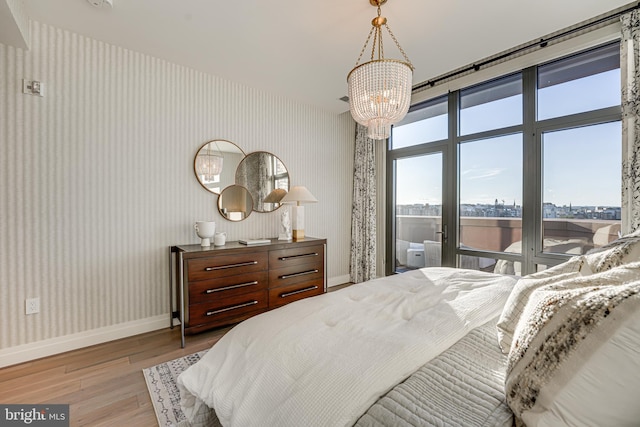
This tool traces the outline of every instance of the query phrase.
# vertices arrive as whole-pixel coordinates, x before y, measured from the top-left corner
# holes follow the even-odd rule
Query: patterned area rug
[[[196,363],[206,352],[206,350],[143,369],[143,373],[155,412],[158,423],[160,427],[166,427],[175,426],[180,422],[186,419],[180,407],[180,394],[177,385],[177,377],[190,366]]]

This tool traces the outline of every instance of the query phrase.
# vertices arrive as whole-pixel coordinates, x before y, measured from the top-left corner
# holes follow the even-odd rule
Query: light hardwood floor
[[[231,327],[222,328],[186,337],[185,349],[180,348],[180,328],[175,327],[134,336],[0,369],[0,404],[70,404],[70,426],[134,426],[139,427],[158,425],[143,375],[142,369],[209,348],[223,336]],[[329,289],[333,292],[350,284],[343,284]]]
[[[185,349],[180,348],[180,328],[165,329],[118,340],[0,369],[0,404],[49,404],[62,403],[70,405],[70,426],[157,426],[156,418],[141,369],[209,348],[231,328],[226,327],[187,337]]]

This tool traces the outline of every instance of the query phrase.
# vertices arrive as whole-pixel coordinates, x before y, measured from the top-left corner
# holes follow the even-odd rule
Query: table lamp
[[[315,203],[319,201],[303,186],[293,186],[290,190],[281,200],[281,203],[295,203],[292,207],[292,217],[293,239],[296,240],[300,240],[304,239],[304,206],[301,206],[302,203]]]

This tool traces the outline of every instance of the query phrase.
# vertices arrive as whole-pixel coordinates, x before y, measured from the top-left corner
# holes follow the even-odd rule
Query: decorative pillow
[[[586,238],[560,239],[545,238],[543,242],[545,252],[550,252],[571,255],[579,255],[584,254],[593,247],[593,244],[588,242]],[[501,274],[521,275],[521,263],[517,261],[497,260],[495,264],[493,272]],[[505,252],[522,253],[522,241],[516,241],[503,250]]]
[[[540,278],[544,278],[562,275],[562,274],[571,273],[582,272],[585,262],[584,256],[574,256],[565,262],[535,273],[530,274],[524,277],[537,279]]]
[[[565,425],[606,425],[627,426],[636,425],[640,417],[640,407],[637,403],[640,390],[640,270],[640,263],[634,263],[590,276],[569,278],[533,291],[514,334],[514,339],[507,360],[507,375],[505,386],[507,401],[520,423],[524,422],[527,427]]]
[[[584,262],[582,256],[577,256],[571,258],[566,262],[540,272],[528,275],[519,279],[509,296],[497,324],[497,332],[498,342],[503,353],[507,354],[511,346],[514,331],[531,294],[535,289],[572,277],[578,276]]]
[[[585,271],[590,271],[594,273],[605,271],[618,266],[631,262],[640,261],[640,229],[632,233],[624,236],[604,246],[590,250],[585,256]]]

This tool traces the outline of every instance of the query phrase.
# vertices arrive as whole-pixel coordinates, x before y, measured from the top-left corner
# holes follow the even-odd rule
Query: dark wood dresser
[[[181,346],[185,345],[185,335],[239,322],[255,315],[300,299],[325,293],[327,288],[326,269],[326,240],[307,237],[302,241],[285,242],[274,239],[269,243],[256,245],[244,245],[237,242],[228,242],[223,246],[202,247],[198,245],[179,245],[170,247],[170,258],[171,328],[175,318],[179,318],[181,326]]]

